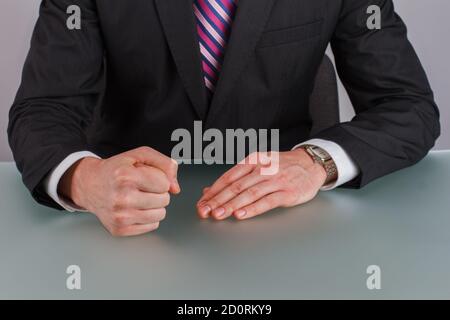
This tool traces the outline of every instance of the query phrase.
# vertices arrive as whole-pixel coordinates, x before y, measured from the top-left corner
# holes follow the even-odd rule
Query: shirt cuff
[[[44,181],[44,187],[48,195],[57,203],[66,210],[70,212],[85,212],[87,211],[76,206],[73,202],[69,200],[59,196],[58,191],[58,185],[61,178],[70,167],[78,161],[84,158],[89,157],[100,159],[100,157],[93,153],[88,151],[81,151],[73,153],[68,156],[56,167],[48,174]]]
[[[312,139],[295,146],[293,150],[298,148],[304,145],[313,145],[323,149],[330,155],[334,162],[337,168],[338,176],[336,181],[328,185],[322,187],[321,190],[325,191],[334,189],[352,180],[358,176],[360,172],[359,168],[356,164],[351,158],[349,154],[339,145],[334,142],[328,140],[318,139]]]

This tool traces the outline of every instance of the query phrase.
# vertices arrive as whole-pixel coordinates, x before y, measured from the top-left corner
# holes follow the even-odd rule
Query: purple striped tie
[[[199,39],[200,50],[202,59],[202,66],[205,83],[208,93],[208,98],[210,99],[215,90],[218,79],[224,59],[225,52],[230,35],[231,29],[237,6],[237,0],[194,0],[193,5],[197,23],[197,28]]]

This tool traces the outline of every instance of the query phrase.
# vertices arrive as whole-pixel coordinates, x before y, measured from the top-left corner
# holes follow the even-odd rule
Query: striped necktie
[[[231,29],[237,6],[237,0],[194,0],[193,5],[195,15],[197,23],[197,27],[202,63],[203,74],[208,96],[210,102],[216,87],[224,59],[225,52],[230,35]]]

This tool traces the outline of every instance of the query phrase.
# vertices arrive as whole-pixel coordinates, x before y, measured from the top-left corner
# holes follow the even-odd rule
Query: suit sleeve
[[[49,197],[43,185],[46,175],[70,154],[84,150],[89,150],[85,132],[93,116],[93,111],[99,100],[104,89],[104,51],[94,0],[42,0],[40,8],[40,14],[32,36],[31,45],[23,70],[22,81],[9,115],[8,135],[11,148],[18,168],[22,175],[23,181],[34,197],[39,203],[59,209],[63,209]],[[77,5],[81,10],[81,29],[69,30],[66,23],[71,14],[66,12],[70,5]]]
[[[400,17],[395,13],[392,0],[343,0],[340,17],[331,43],[339,75],[348,92],[356,113],[352,121],[340,124],[319,133],[314,137],[334,141],[347,151],[360,169],[358,177],[343,186],[359,188],[376,179],[397,170],[413,165],[423,158],[433,146],[440,133],[439,112],[433,98],[433,94],[422,66],[412,46],[408,40],[406,27]],[[367,7],[375,4],[381,8],[381,30],[370,30],[367,26]]]

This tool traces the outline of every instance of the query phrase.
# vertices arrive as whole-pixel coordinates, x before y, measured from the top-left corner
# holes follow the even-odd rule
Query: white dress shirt
[[[320,139],[311,139],[294,147],[293,150],[307,144],[319,147],[326,151],[332,158],[336,165],[338,173],[338,179],[333,183],[320,189],[324,191],[331,190],[357,177],[360,170],[344,149],[340,146],[332,141]],[[58,194],[58,185],[61,178],[68,169],[79,160],[88,157],[100,158],[94,153],[87,151],[80,151],[69,155],[56,167],[49,173],[44,182],[44,184],[46,191],[51,198],[69,212],[82,211],[86,211],[81,208],[79,208],[69,200],[62,197]]]

